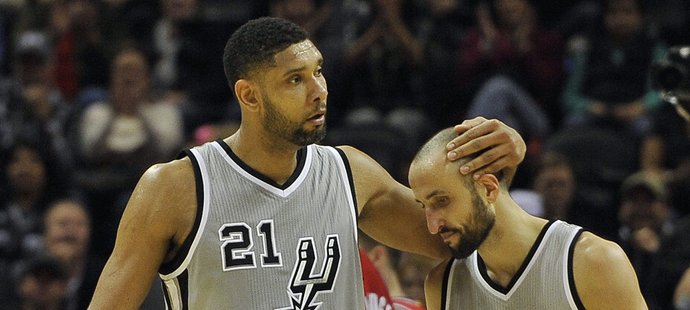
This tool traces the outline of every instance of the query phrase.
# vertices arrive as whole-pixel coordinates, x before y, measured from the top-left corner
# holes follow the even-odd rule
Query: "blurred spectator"
[[[108,44],[116,43],[105,38],[111,34],[104,28],[108,26],[100,1],[80,0],[72,0],[68,1],[51,1],[49,10],[50,14],[48,28],[55,42],[55,67],[56,85],[60,90],[63,96],[69,100],[73,100],[81,90],[92,88],[104,88],[107,84],[108,61],[107,60]]]
[[[154,15],[150,24],[143,24],[138,28],[131,29],[128,34],[133,38],[147,55],[152,55],[152,91],[164,100],[182,107],[185,135],[189,137],[197,127],[208,123],[223,122],[235,116],[232,109],[237,107],[229,103],[234,99],[225,78],[220,62],[226,36],[221,34],[230,33],[248,19],[258,17],[259,12],[265,16],[263,1],[239,1],[157,0],[159,14]]]
[[[665,50],[664,43],[648,31],[643,0],[605,0],[603,8],[603,14],[584,44],[582,49],[571,51],[574,63],[569,75],[563,98],[567,126],[601,126],[614,129],[631,137],[635,143],[648,132],[650,127],[649,112],[655,109],[661,103],[658,94],[652,90],[649,78],[649,67],[652,62],[663,57]]]
[[[65,309],[65,296],[66,298],[68,276],[64,269],[56,259],[49,256],[42,256],[28,262],[22,269],[17,279],[16,289],[18,297],[18,303],[10,309],[34,310],[60,310]]]
[[[114,235],[124,203],[129,196],[139,177],[147,167],[155,163],[171,159],[183,143],[182,124],[178,107],[157,100],[151,96],[149,65],[144,55],[137,49],[125,48],[114,58],[111,68],[110,101],[90,104],[84,111],[78,127],[78,141],[83,162],[79,172],[78,182],[87,194],[88,204],[95,207],[90,214],[94,217],[95,239],[102,241],[97,245],[104,246],[102,254],[107,254],[114,241]]]
[[[190,21],[197,17],[197,13],[199,6],[199,1],[195,0],[185,0],[181,1],[167,0],[161,0],[159,3],[162,14],[155,24],[153,30],[152,37],[145,39],[153,39],[148,43],[157,56],[157,60],[153,63],[152,78],[152,83],[153,89],[159,91],[162,95],[168,91],[179,90],[181,86],[179,83],[180,76],[185,72],[180,72],[179,55],[185,39],[181,28],[185,22]]]
[[[45,208],[50,201],[62,194],[59,190],[62,183],[52,171],[45,154],[40,153],[36,147],[25,143],[17,143],[6,155],[2,160],[3,184],[1,188],[6,190],[2,195],[3,199],[0,204],[0,277],[6,279],[14,272],[19,261],[35,255],[39,252],[41,245],[41,222]],[[4,280],[0,285],[0,299],[5,299],[9,297],[3,295],[12,291],[11,289],[3,286],[10,284]]]
[[[603,0],[568,0],[564,3],[545,0],[537,0],[543,16],[547,25],[553,25],[549,28],[556,31],[562,35],[565,42],[569,42],[565,49],[571,49],[571,45],[576,45],[580,43],[580,40],[570,40],[575,37],[581,37],[592,32],[593,26],[598,20],[601,13],[601,7],[600,2]],[[558,13],[554,14],[547,13],[553,9],[548,6],[557,6]],[[566,70],[569,65],[566,61]]]
[[[369,2],[360,2],[362,14],[359,19],[354,21],[352,26],[358,29],[354,38],[346,47],[345,59],[348,64],[355,67],[355,74],[361,81],[353,89],[356,93],[354,98],[364,105],[371,105],[384,112],[401,105],[409,105],[415,103],[410,101],[417,98],[414,87],[409,79],[410,73],[414,73],[423,60],[423,51],[420,42],[415,38],[413,30],[413,22],[415,18],[413,11],[414,7],[410,1],[398,0],[388,1],[376,0]]]
[[[351,85],[348,85],[352,100],[351,110],[344,116],[346,125],[385,122],[408,136],[409,141],[414,144],[420,144],[429,131],[427,118],[422,109],[426,104],[434,104],[425,98],[421,81],[420,69],[424,64],[423,46],[415,36],[415,31],[420,18],[415,2],[408,0],[377,0],[373,1],[356,1],[359,5],[358,15],[346,25],[344,60],[344,67],[351,72]]]
[[[663,104],[652,116],[653,120],[651,133],[644,138],[640,155],[640,164],[642,169],[649,173],[658,174],[666,183],[670,192],[670,201],[673,207],[681,214],[690,214],[690,194],[688,190],[690,186],[690,123],[686,122],[675,110],[671,104]]]
[[[269,3],[269,12],[271,16],[284,18],[294,22],[302,27],[315,38],[319,38],[319,33],[322,28],[327,22],[334,12],[335,7],[333,1],[299,0],[271,0]]]
[[[151,51],[146,48],[154,43],[150,41],[156,24],[160,19],[162,15],[163,0],[139,0],[135,1],[129,0],[108,0],[101,1],[104,6],[104,16],[112,26],[107,28],[113,32],[112,39],[119,43],[129,41],[134,41],[140,44],[146,44],[147,47],[142,47],[147,53]],[[183,8],[186,5],[180,4]]]
[[[455,83],[454,77],[458,62],[461,44],[467,30],[472,24],[473,18],[468,14],[472,11],[467,0],[432,0],[427,2],[426,12],[417,28],[417,37],[423,47],[424,65],[420,67],[423,79],[423,90],[425,102],[423,109],[432,120],[435,129],[439,129],[456,122],[464,117],[464,110],[457,107],[461,105],[458,98],[461,94]]]
[[[565,156],[552,151],[547,151],[540,155],[534,176],[534,180],[531,189],[515,189],[511,190],[511,195],[519,205],[529,213],[547,219],[558,219],[571,222],[571,214],[577,205],[574,203],[576,192],[576,183],[574,173],[570,164]],[[534,196],[528,194],[528,192],[532,192]]]
[[[673,309],[674,301],[674,292],[680,283],[682,275],[690,265],[690,239],[687,238],[690,234],[690,216],[686,215],[675,222],[668,234],[662,238],[651,274],[648,278],[648,286],[653,292],[650,304],[650,309]]]
[[[646,299],[651,299],[650,275],[663,238],[672,232],[675,218],[670,207],[667,203],[667,192],[664,184],[657,176],[638,172],[625,179],[621,188],[621,206],[619,210],[619,220],[621,224],[618,242],[625,251],[634,267],[639,280],[642,292]]]
[[[527,213],[550,220],[558,219],[581,226],[591,231],[595,231],[608,238],[613,238],[617,232],[616,210],[603,212],[602,207],[608,208],[608,206],[600,206],[594,205],[584,196],[593,193],[582,188],[583,182],[578,182],[575,169],[570,158],[555,150],[544,150],[536,161],[533,179],[530,188],[513,188],[509,191],[511,196]],[[611,219],[607,215],[611,212],[615,213]]]
[[[397,258],[400,255],[398,251],[381,244],[360,231],[358,239],[362,264],[366,295],[368,301],[374,300],[389,305],[393,308],[367,308],[368,309],[420,310],[424,308],[423,300],[416,300],[410,299],[404,290],[396,268]],[[421,283],[415,284],[423,287],[424,279],[422,278]]]
[[[619,133],[609,129],[591,127],[589,128],[564,128],[551,135],[543,145],[542,152],[554,152],[566,156],[575,176],[576,190],[574,208],[571,208],[574,223],[580,225],[602,237],[609,240],[616,239],[618,232],[618,217],[617,212],[620,206],[620,198],[619,191],[624,180],[633,173],[638,170],[637,147],[621,137]]]
[[[359,252],[362,270],[365,306],[365,310],[393,310],[392,299],[389,293],[389,291],[381,275],[367,254],[367,252],[364,248],[360,247]]]
[[[70,172],[74,164],[71,150],[67,142],[66,133],[66,126],[71,112],[69,107],[54,84],[53,75],[53,59],[51,45],[46,36],[42,32],[30,31],[21,34],[15,47],[13,76],[0,80],[0,151],[5,150],[18,140],[27,140],[46,149],[52,156],[51,163],[57,166],[65,173]]]
[[[59,200],[52,204],[45,213],[43,239],[45,252],[58,260],[66,271],[67,286],[66,291],[66,304],[65,309],[86,309],[92,297],[98,278],[105,263],[105,259],[99,256],[89,254],[89,246],[91,234],[91,228],[89,216],[85,207],[79,202],[75,200]]]
[[[440,262],[425,257],[405,252],[400,252],[400,256],[397,264],[396,269],[405,298],[424,305],[426,304],[424,286],[424,282],[429,271]]]
[[[246,21],[267,14],[266,1],[222,0],[150,0],[128,1],[115,0],[107,2],[111,18],[117,25],[114,30],[120,40],[134,41],[143,52],[151,61],[151,74],[152,92],[165,101],[181,106],[185,136],[190,139],[197,127],[211,123],[225,122],[239,117],[235,113],[236,105],[230,104],[234,99],[228,87],[220,61],[226,36]]]
[[[457,74],[458,85],[463,93],[469,96],[463,100],[473,105],[468,110],[468,116],[481,115],[488,117],[497,117],[518,130],[528,142],[533,139],[544,139],[552,127],[557,127],[560,114],[559,105],[555,103],[560,93],[563,76],[562,68],[563,44],[559,34],[542,28],[539,24],[539,12],[530,0],[489,0],[480,2],[476,9],[476,27],[470,29],[460,51],[460,58]]]

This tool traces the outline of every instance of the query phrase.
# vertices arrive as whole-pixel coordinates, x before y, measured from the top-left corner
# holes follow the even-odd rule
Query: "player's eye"
[[[447,205],[450,201],[450,200],[448,197],[444,196],[438,196],[440,197],[436,197],[433,202],[434,207],[443,207]]]

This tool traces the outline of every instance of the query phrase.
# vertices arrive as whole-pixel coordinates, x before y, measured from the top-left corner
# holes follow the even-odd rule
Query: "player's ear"
[[[499,193],[500,193],[500,182],[494,174],[482,174],[476,182],[478,183],[478,191],[480,195],[484,195],[489,202],[492,203],[496,201]]]
[[[248,80],[244,79],[240,79],[235,82],[234,89],[236,95],[241,106],[243,106],[249,110],[254,111],[258,110],[259,103],[257,90],[254,86],[253,83]]]

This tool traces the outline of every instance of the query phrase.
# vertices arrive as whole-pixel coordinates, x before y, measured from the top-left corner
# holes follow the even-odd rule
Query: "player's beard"
[[[326,123],[311,131],[304,130],[304,122],[293,122],[288,119],[277,110],[272,100],[265,96],[263,98],[265,110],[264,125],[269,132],[274,135],[282,138],[298,146],[304,146],[319,142],[326,136]]]
[[[473,211],[472,218],[466,230],[457,233],[461,233],[461,237],[458,247],[450,247],[454,257],[460,259],[464,259],[474,252],[484,241],[493,227],[495,220],[495,215],[488,206],[481,198],[475,189],[471,189]]]

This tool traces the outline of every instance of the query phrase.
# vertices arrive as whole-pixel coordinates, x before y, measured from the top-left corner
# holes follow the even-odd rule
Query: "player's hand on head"
[[[474,175],[480,175],[486,173],[493,173],[501,170],[507,167],[516,167],[524,158],[526,150],[526,145],[519,133],[499,120],[493,119],[488,120],[483,117],[477,117],[472,119],[466,120],[454,127],[459,136],[452,140],[447,146],[449,160],[456,160],[475,153],[481,152],[479,156],[473,159],[461,167],[461,173],[464,174],[474,173]]]

